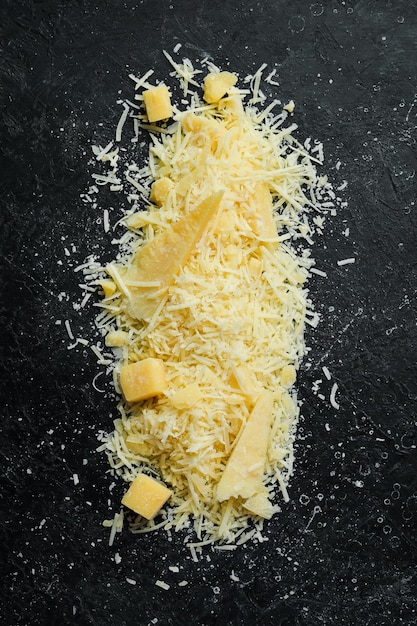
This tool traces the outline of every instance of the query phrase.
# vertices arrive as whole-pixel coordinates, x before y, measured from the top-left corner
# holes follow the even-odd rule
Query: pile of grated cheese
[[[117,260],[107,265],[97,283],[104,293],[97,322],[110,353],[113,348],[112,370],[115,389],[120,395],[119,418],[115,420],[113,433],[101,433],[101,449],[107,453],[112,472],[130,483],[141,471],[159,477],[174,493],[157,520],[147,521],[127,512],[133,532],[145,532],[163,527],[168,531],[188,529],[194,539],[190,545],[243,543],[252,537],[260,539],[263,522],[279,510],[279,500],[288,501],[287,485],[293,470],[293,446],[299,412],[295,387],[296,374],[306,350],[304,339],[305,324],[317,324],[305,284],[313,263],[309,251],[300,245],[301,240],[311,244],[309,213],[321,212],[319,199],[325,196],[327,181],[316,173],[318,146],[311,152],[294,137],[295,124],[286,125],[294,104],[282,108],[278,99],[263,108],[266,98],[260,89],[263,69],[243,81],[244,87],[232,86],[218,102],[208,104],[203,97],[203,85],[196,80],[199,72],[217,74],[220,70],[206,59],[197,71],[187,59],[180,64],[167,55],[184,93],[178,107],[173,104],[173,119],[163,124],[148,124],[140,90],[150,88],[150,71],[141,78],[131,76],[138,92],[134,102],[123,101],[123,112],[116,130],[116,142],[120,142],[128,120],[132,120],[134,146],[144,133],[150,136],[148,160],[138,165],[130,159],[122,176],[118,171],[120,152],[113,144],[93,147],[96,158],[110,169],[94,176],[96,185],[109,185],[112,191],[125,191],[131,205],[122,221],[127,232],[119,241]],[[173,282],[161,292],[159,306],[146,320],[137,318],[131,308],[135,289],[143,287],[128,278],[137,251],[217,191],[224,191],[220,207]],[[219,501],[215,492],[231,453],[238,441],[261,391],[273,392],[273,408],[266,455],[262,466],[262,489],[251,506],[240,497]],[[147,357],[163,359],[169,387],[161,396],[130,405],[123,399],[119,382],[120,367]],[[116,513],[117,531],[121,528],[121,515]],[[94,272],[101,271],[94,262]]]

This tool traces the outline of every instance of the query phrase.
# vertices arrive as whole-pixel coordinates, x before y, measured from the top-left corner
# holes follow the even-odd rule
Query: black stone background
[[[115,0],[2,1],[0,6],[1,136],[1,365],[1,624],[181,625],[271,624],[282,625],[410,625],[416,621],[416,244],[417,2],[364,0],[231,2],[227,0],[122,2]],[[108,380],[106,395],[92,388],[93,377],[102,370],[89,348],[68,350],[69,341],[62,321],[69,319],[75,335],[94,340],[93,308],[77,313],[71,303],[80,299],[79,276],[72,269],[92,252],[109,261],[116,252],[100,221],[104,205],[110,207],[112,224],[118,219],[117,195],[103,194],[96,212],[79,199],[90,182],[90,142],[107,142],[113,135],[120,112],[116,99],[134,95],[128,72],[139,74],[151,67],[162,80],[170,69],[161,49],[171,50],[180,41],[182,55],[195,59],[209,54],[218,65],[247,75],[263,62],[276,69],[280,87],[264,86],[268,96],[297,102],[293,117],[301,140],[310,136],[323,142],[326,158],[324,169],[336,187],[349,183],[339,194],[347,205],[326,223],[325,235],[316,238],[312,253],[329,278],[313,277],[308,286],[323,322],[306,336],[311,349],[297,383],[303,409],[296,449],[296,470],[290,486],[291,500],[266,527],[267,541],[228,552],[206,549],[200,562],[194,564],[180,534],[169,541],[166,535],[132,536],[126,529],[109,549],[108,532],[100,523],[115,512],[125,485],[111,486],[106,457],[95,452],[98,429],[110,430],[117,406]],[[331,408],[328,395],[335,380],[339,386],[340,410]],[[313,382],[321,378],[322,401],[312,391]],[[336,260],[353,256],[356,264],[339,267]],[[320,369],[326,364],[334,378],[328,382]],[[171,585],[167,592],[154,584],[159,579]],[[118,566],[113,559],[117,551],[122,559]]]

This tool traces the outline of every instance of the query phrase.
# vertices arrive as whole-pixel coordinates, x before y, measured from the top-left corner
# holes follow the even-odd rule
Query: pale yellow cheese
[[[153,183],[151,189],[150,200],[159,206],[161,206],[166,200],[169,193],[174,187],[173,183],[170,179],[166,177],[162,177]]]
[[[213,104],[201,101],[201,93],[190,92],[189,108],[182,99],[172,124],[164,129],[151,128],[152,138],[148,163],[139,163],[134,177],[145,190],[150,188],[153,207],[127,215],[124,223],[138,233],[126,233],[118,262],[109,268],[115,287],[114,297],[101,303],[104,310],[99,324],[128,330],[129,339],[122,353],[129,363],[145,356],[160,356],[169,367],[169,386],[163,396],[145,404],[122,405],[117,434],[105,442],[117,474],[130,481],[133,464],[152,464],[175,492],[169,524],[179,529],[192,523],[198,539],[209,542],[247,536],[262,526],[258,521],[241,536],[250,514],[268,519],[275,509],[267,496],[280,489],[287,500],[286,485],[292,470],[292,437],[298,416],[296,397],[289,388],[304,347],[303,334],[306,310],[310,307],[301,283],[308,274],[309,259],[293,247],[292,238],[309,234],[305,211],[315,200],[316,171],[306,151],[292,134],[281,112],[275,115],[272,105],[261,111],[255,105],[260,102],[260,74],[245,83],[255,93],[248,106],[242,104],[248,95],[233,88]],[[217,188],[226,190],[220,206],[208,221],[190,216]],[[275,390],[272,412],[250,411],[264,388]],[[200,223],[204,234],[190,244]]]
[[[246,396],[255,402],[259,394],[259,387],[253,373],[247,364],[242,364],[237,366],[232,366],[232,374],[229,381],[232,387],[239,390]]]
[[[141,319],[147,319],[155,312],[166,290],[185,263],[219,207],[224,191],[219,191],[206,199],[188,214],[168,228],[158,234],[135,254],[131,265],[124,278],[134,284],[130,289],[130,312],[132,316]],[[151,283],[151,287],[146,286],[146,283]],[[134,286],[139,282],[142,286]]]
[[[248,499],[255,494],[262,491],[262,477],[266,460],[268,441],[270,433],[273,403],[273,396],[272,392],[264,390],[260,394],[258,399],[248,419],[245,428],[231,454],[217,486],[217,500],[223,501],[231,497]]]
[[[129,508],[148,520],[153,519],[156,515],[171,496],[172,492],[163,484],[145,474],[139,474],[133,481],[122,499],[122,504]]]
[[[190,384],[179,390],[169,399],[174,407],[180,410],[190,408],[194,406],[198,402],[202,399],[203,395],[200,388],[197,384]]]
[[[106,335],[105,340],[105,344],[109,347],[121,347],[127,343],[129,336],[127,332],[119,330],[114,330],[116,331],[111,331]]]
[[[165,391],[167,387],[167,383],[164,364],[162,360],[157,358],[148,357],[140,361],[122,366],[120,372],[120,382],[124,397],[129,402],[137,402],[159,395]]]
[[[147,115],[149,122],[154,122],[163,120],[171,117],[173,113],[171,104],[170,95],[168,89],[165,85],[160,85],[143,92],[143,97]]]
[[[274,507],[270,501],[267,494],[266,490],[256,494],[248,499],[243,503],[243,507],[251,513],[258,516],[266,519],[270,519],[274,512]]]
[[[211,73],[206,76],[204,80],[204,99],[209,104],[218,102],[237,82],[237,76],[230,72],[225,71],[218,73]]]
[[[294,384],[294,383],[296,379],[296,371],[294,366],[289,364],[283,367],[281,373],[281,381],[282,385],[288,387]]]
[[[255,191],[247,208],[246,214],[246,218],[253,231],[261,240],[276,239],[277,235],[276,225],[273,216],[273,212],[272,197],[267,184],[258,181],[255,185]],[[266,241],[265,245],[270,248],[276,247],[277,243]]]
[[[110,297],[115,293],[117,288],[115,282],[109,279],[104,279],[99,281],[98,281],[104,293],[104,297],[106,298]]]

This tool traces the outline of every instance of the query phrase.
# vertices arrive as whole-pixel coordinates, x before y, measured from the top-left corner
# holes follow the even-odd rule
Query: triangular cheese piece
[[[175,277],[187,261],[195,246],[205,231],[209,223],[217,211],[225,191],[219,191],[206,199],[188,214],[165,230],[159,233],[150,241],[136,252],[131,265],[123,275],[123,279],[129,291],[129,313],[134,317],[140,319],[148,319],[155,313],[165,294],[167,289],[172,283]]]
[[[263,489],[262,480],[270,432],[273,404],[273,393],[265,390],[261,392],[242,433],[230,456],[225,469],[217,486],[217,498],[220,502],[232,497],[249,498]]]

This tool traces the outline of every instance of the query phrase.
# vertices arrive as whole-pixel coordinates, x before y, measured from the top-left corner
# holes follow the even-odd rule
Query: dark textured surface
[[[1,156],[1,353],[2,359],[0,448],[1,468],[0,515],[2,624],[158,625],[297,624],[411,625],[417,622],[416,369],[416,242],[417,12],[415,2],[338,1],[328,2],[275,1],[234,3],[229,1],[118,2],[2,1],[0,11]],[[161,49],[172,50],[177,41],[183,44],[181,53],[195,59],[209,53],[216,63],[246,75],[264,62],[276,69],[280,87],[268,87],[268,95],[297,102],[294,117],[300,138],[313,137],[324,142],[325,170],[336,187],[349,182],[340,194],[346,203],[313,246],[317,265],[328,272],[328,281],[317,276],[310,283],[312,297],[324,318],[318,329],[307,334],[311,351],[299,380],[302,413],[290,502],[267,526],[268,541],[227,553],[208,550],[200,563],[193,563],[179,536],[168,542],[166,534],[136,537],[125,531],[110,549],[100,522],[114,513],[123,487],[118,483],[110,493],[106,459],[95,452],[97,430],[109,430],[116,400],[93,390],[92,379],[101,370],[89,348],[68,351],[68,335],[55,321],[69,319],[75,335],[93,338],[91,311],[75,312],[71,301],[79,299],[78,276],[70,269],[91,252],[111,259],[114,252],[95,211],[79,200],[89,182],[88,163],[92,139],[103,142],[112,136],[119,114],[116,102],[120,92],[131,97],[130,71],[140,74],[152,66],[163,79],[170,69]],[[334,411],[328,401],[332,382],[339,383],[340,410]],[[339,267],[336,260],[353,256],[356,264]],[[318,378],[325,401],[310,391]],[[328,366],[334,379],[327,382],[320,367]],[[172,585],[168,592],[155,586],[156,579]],[[114,561],[115,551],[123,558],[118,566]]]

